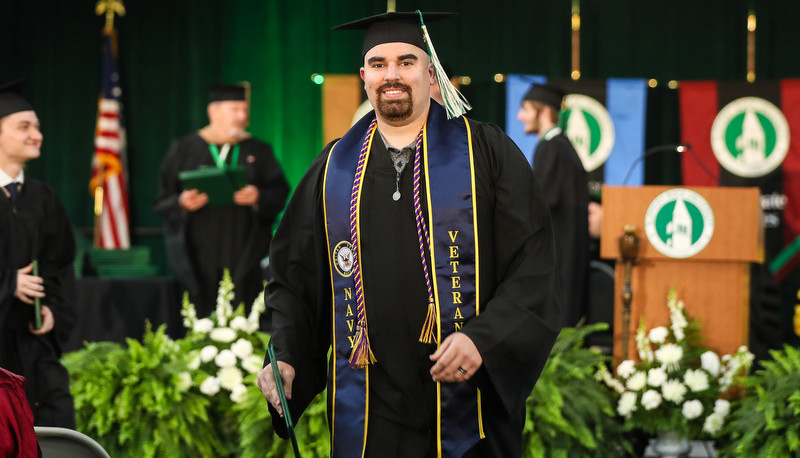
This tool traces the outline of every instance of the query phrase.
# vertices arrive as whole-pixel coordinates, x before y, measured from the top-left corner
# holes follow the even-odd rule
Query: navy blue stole
[[[439,343],[450,334],[457,331],[479,311],[477,228],[473,153],[469,122],[463,117],[447,120],[444,110],[437,103],[431,103],[430,113],[423,131],[423,145],[422,149],[425,187],[420,196],[427,204],[426,219],[431,237],[430,263],[436,270],[432,278],[438,318],[436,336]],[[352,369],[348,363],[355,336],[357,321],[355,291],[353,277],[353,248],[350,243],[350,200],[359,154],[368,136],[372,135],[368,148],[379,134],[368,129],[375,114],[370,113],[353,126],[331,150],[326,167],[324,186],[324,205],[333,301],[333,367],[331,444],[333,457],[362,457],[366,443],[369,405],[369,365],[363,370]],[[483,437],[480,409],[480,392],[466,383],[437,383],[437,440],[440,457],[460,457]],[[381,306],[365,299],[365,308]],[[368,296],[369,282],[363,281],[364,295]],[[360,236],[360,219],[356,218],[356,226]],[[369,153],[364,168],[368,166]],[[425,302],[418,307],[428,307]]]

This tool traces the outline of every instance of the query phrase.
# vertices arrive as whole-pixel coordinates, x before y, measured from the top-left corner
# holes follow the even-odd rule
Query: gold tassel
[[[364,369],[368,364],[377,362],[377,360],[372,352],[368,337],[368,336],[363,325],[359,324],[358,327],[355,338],[356,343],[349,359],[349,366],[354,369]]]
[[[423,325],[419,339],[420,342],[428,344],[435,342],[438,344],[438,340],[435,335],[436,319],[436,309],[434,301],[432,299],[429,301],[427,315]]]

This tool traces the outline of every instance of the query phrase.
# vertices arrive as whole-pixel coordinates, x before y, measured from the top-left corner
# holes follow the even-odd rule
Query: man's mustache
[[[395,82],[391,83],[386,83],[382,85],[377,89],[381,93],[389,89],[399,89],[411,94],[411,87],[400,83]]]

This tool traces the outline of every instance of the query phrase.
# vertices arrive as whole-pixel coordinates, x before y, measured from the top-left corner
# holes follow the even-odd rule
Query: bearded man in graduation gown
[[[587,174],[577,153],[559,124],[560,109],[565,93],[561,88],[547,84],[534,84],[526,94],[516,118],[523,123],[525,133],[538,135],[538,143],[534,153],[532,166],[534,173],[544,192],[546,202],[551,214],[555,236],[558,271],[562,294],[562,326],[575,326],[581,318],[587,315],[587,289],[590,245],[589,238],[589,196],[587,186]]]
[[[74,273],[75,244],[69,219],[54,190],[49,186],[26,175],[23,167],[28,161],[40,157],[43,138],[38,118],[32,106],[21,96],[21,82],[0,89],[0,209],[0,366],[27,379],[25,391],[36,425],[75,428],[74,408],[66,369],[60,364],[61,346],[68,338],[76,323]],[[34,305],[38,301],[41,307],[41,327],[35,328]]]
[[[167,252],[172,266],[190,295],[199,316],[207,316],[215,309],[218,286],[226,267],[230,271],[236,294],[235,303],[244,302],[248,308],[263,289],[263,277],[260,262],[267,256],[272,235],[272,228],[277,216],[283,209],[289,191],[287,182],[269,144],[255,138],[245,131],[248,124],[249,108],[245,85],[215,85],[210,92],[208,108],[209,125],[175,142],[164,160],[160,174],[160,191],[155,207],[164,217]],[[181,172],[199,169],[203,167],[230,168],[241,167],[245,170],[247,184],[233,194],[232,204],[210,205],[208,195],[195,189],[186,189],[179,176]]]
[[[296,420],[314,397],[328,387],[332,456],[405,457],[502,457],[521,456],[521,437],[526,415],[525,402],[539,376],[559,331],[559,307],[551,224],[544,198],[523,155],[500,128],[463,117],[465,101],[451,86],[442,89],[446,109],[429,99],[434,70],[417,13],[387,13],[340,27],[367,29],[362,54],[364,66],[359,70],[374,110],[355,124],[344,137],[325,146],[295,191],[276,234],[270,254],[274,277],[267,287],[276,357],[259,375],[258,383],[268,402],[276,431],[285,438],[287,431],[271,364],[278,364],[291,416]],[[437,74],[439,83],[449,82],[447,76]],[[437,17],[429,13],[424,15],[426,23]]]

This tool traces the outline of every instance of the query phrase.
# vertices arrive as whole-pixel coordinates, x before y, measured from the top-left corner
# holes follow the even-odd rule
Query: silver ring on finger
[[[468,371],[462,367],[460,366],[456,369],[458,369],[458,371],[465,375],[467,375]]]

